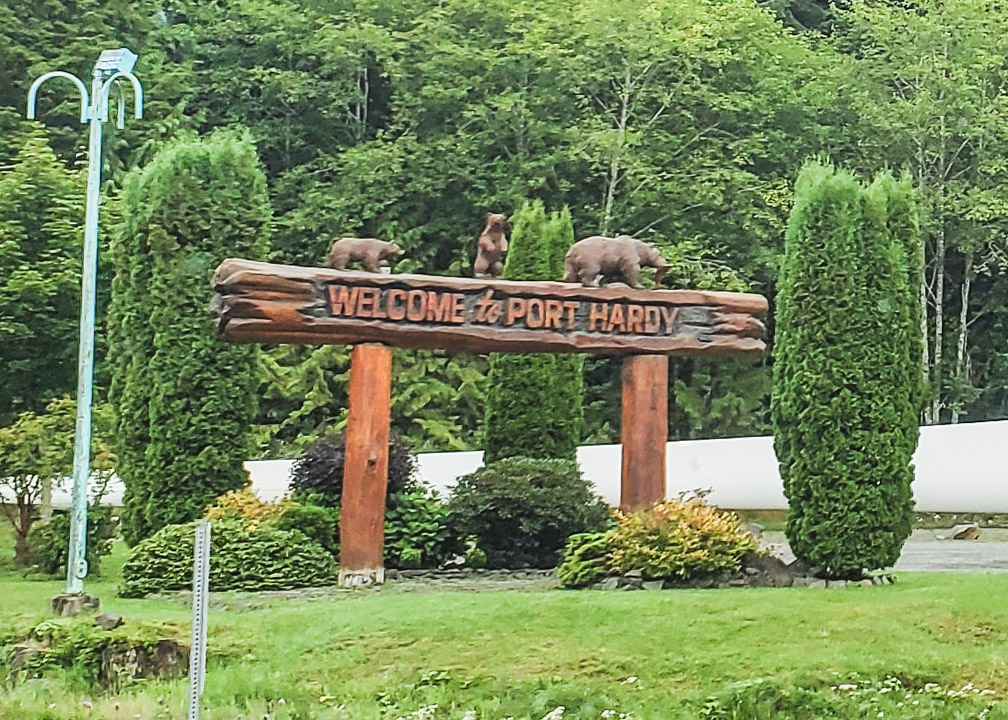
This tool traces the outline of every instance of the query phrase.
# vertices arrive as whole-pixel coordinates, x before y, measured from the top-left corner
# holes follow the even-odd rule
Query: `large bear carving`
[[[389,260],[402,254],[402,250],[394,243],[371,238],[344,238],[333,243],[326,259],[327,264],[331,269],[344,270],[349,262],[359,262],[364,269],[370,272],[376,273],[380,272],[379,263],[383,260]]]
[[[658,286],[666,274],[668,264],[655,246],[626,235],[616,237],[592,236],[574,243],[566,254],[564,282],[579,282],[585,287],[598,286],[600,277],[605,279],[607,283],[622,282],[634,288],[642,287],[638,280],[641,267],[652,267],[656,269],[653,285]]]

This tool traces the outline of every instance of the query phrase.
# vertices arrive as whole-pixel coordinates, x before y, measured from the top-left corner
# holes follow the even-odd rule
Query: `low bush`
[[[266,524],[250,531],[243,523],[225,520],[213,523],[211,533],[210,586],[211,591],[236,590],[274,590],[325,585],[334,579],[334,566],[332,554],[298,530],[281,530]],[[195,523],[168,526],[136,545],[123,567],[123,579],[119,591],[119,596],[133,598],[160,592],[191,588],[193,560]]]
[[[296,500],[325,506],[331,509],[338,508],[341,501],[345,458],[345,433],[337,435],[324,436],[308,447],[295,462],[291,471],[291,486]],[[415,481],[416,459],[410,448],[402,438],[392,434],[389,444],[387,497],[411,489]]]
[[[564,587],[584,587],[608,575],[621,575],[633,570],[640,570],[644,579],[687,580],[738,570],[746,553],[758,551],[758,543],[733,514],[722,511],[705,503],[702,497],[684,497],[658,503],[647,510],[630,514],[619,514],[616,526],[610,532],[575,536],[568,541],[557,576]]]
[[[390,496],[386,512],[384,546],[385,563],[387,567],[399,568],[436,567],[447,559],[457,545],[456,537],[450,526],[448,507],[435,495],[422,488],[415,489]]]
[[[66,574],[67,569],[71,516],[68,511],[56,511],[47,523],[35,523],[28,536],[30,560],[41,572],[52,575]],[[118,532],[118,519],[113,516],[111,508],[104,506],[96,506],[88,509],[86,558],[89,574],[100,575],[101,559],[111,551],[112,543]]]
[[[551,567],[556,564],[559,554],[570,535],[604,529],[608,525],[610,515],[607,506],[591,489],[573,461],[552,459],[508,458],[489,465],[459,479],[449,503],[451,527],[461,537],[473,536],[486,557],[487,565],[492,568],[515,567]]]
[[[331,553],[335,555],[338,551],[338,539],[336,535],[338,519],[330,509],[315,505],[290,504],[283,512],[275,523],[276,530],[299,531]]]

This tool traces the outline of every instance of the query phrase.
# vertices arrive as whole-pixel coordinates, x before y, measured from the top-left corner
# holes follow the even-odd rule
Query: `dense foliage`
[[[403,568],[436,567],[446,561],[458,545],[457,533],[451,522],[448,506],[434,494],[422,488],[418,487],[392,495],[386,511],[384,543],[385,567]]]
[[[9,168],[0,166],[0,368],[0,426],[10,423],[18,413],[28,411],[41,412],[49,400],[72,391],[76,383],[77,332],[80,309],[80,247],[83,212],[82,175],[63,166],[40,132],[35,131],[27,134]]]
[[[796,170],[804,159],[819,152],[868,176],[886,167],[909,171],[918,193],[925,271],[918,282],[926,308],[927,423],[1008,417],[1008,202],[1005,197],[1008,108],[1000,98],[1008,76],[1008,16],[996,0],[838,1],[818,0],[707,0],[671,3],[533,0],[516,9],[509,0],[448,0],[434,5],[413,0],[273,0],[45,3],[8,0],[0,25],[0,61],[10,81],[0,88],[0,166],[17,176],[0,193],[0,231],[6,237],[43,237],[52,254],[28,257],[19,246],[0,246],[0,316],[15,318],[13,330],[0,320],[1,350],[17,360],[0,403],[36,412],[72,386],[76,304],[65,300],[74,292],[82,183],[73,169],[85,146],[73,94],[64,83],[47,83],[38,97],[45,130],[22,120],[27,87],[42,70],[65,69],[87,78],[99,47],[129,46],[141,54],[136,70],[146,86],[145,118],[121,130],[106,124],[105,199],[121,194],[126,169],[148,162],[166,141],[229,126],[249,127],[263,160],[274,214],[273,259],[317,265],[331,240],[343,235],[384,236],[407,249],[397,270],[467,275],[484,213],[515,210],[526,197],[571,210],[576,237],[625,231],[659,244],[674,267],[667,284],[756,290],[772,296]],[[476,448],[481,443],[485,360],[426,351],[397,353],[392,424],[415,448],[428,450]],[[260,453],[288,457],[345,417],[346,353],[342,348],[268,348],[256,393],[263,399],[255,421]],[[685,359],[674,362],[670,434],[685,438],[759,433],[767,428],[769,367]],[[604,442],[618,438],[617,361],[594,357],[587,362],[584,440]],[[107,353],[99,332],[98,397],[108,389],[108,368],[122,353]],[[45,135],[64,167],[52,173],[32,134]],[[109,253],[101,254],[99,293],[109,288]],[[16,170],[27,147],[38,174]],[[119,207],[102,205],[105,236]],[[134,432],[122,446],[145,447],[144,432]],[[131,416],[145,418],[147,407],[129,399]],[[135,265],[136,282],[146,283],[147,267]],[[33,336],[31,358],[17,341]],[[33,363],[54,372],[30,373]],[[132,329],[142,344],[147,328]]]
[[[795,554],[832,577],[859,578],[863,571],[892,566],[911,530],[913,469],[910,463],[917,443],[922,394],[919,296],[910,271],[918,269],[919,239],[908,179],[897,183],[885,175],[867,188],[848,173],[813,162],[804,169],[798,181],[779,285],[772,408],[776,450],[790,508],[787,525],[788,539]]]
[[[210,587],[212,591],[235,590],[277,590],[330,584],[334,579],[333,557],[320,545],[297,530],[281,530],[268,524],[250,531],[243,523],[222,521],[211,524]],[[167,526],[135,546],[123,567],[123,577],[119,592],[122,597],[142,597],[149,594],[191,588],[195,522]]]
[[[593,491],[572,460],[538,459],[515,457],[487,465],[473,473],[459,478],[449,502],[450,526],[460,537],[474,537],[485,555],[488,567],[552,567],[570,535],[604,529],[609,519],[609,509]]]
[[[55,512],[48,522],[34,524],[28,536],[29,562],[43,573],[53,575],[61,575],[67,573],[71,519],[69,512]],[[112,516],[112,508],[105,506],[93,506],[88,509],[87,526],[86,555],[89,576],[101,575],[101,559],[111,552],[112,544],[118,533],[118,520]]]
[[[583,380],[581,355],[541,355],[495,354],[490,356],[484,444],[485,462],[490,463],[503,458],[516,456],[573,460],[581,436]],[[558,280],[562,277],[563,259],[574,238],[569,209],[547,214],[541,201],[522,206],[511,219],[513,230],[503,274],[504,279],[539,280]]]
[[[657,503],[649,509],[629,514],[619,514],[616,526],[607,532],[589,533],[572,536],[566,546],[557,573],[563,587],[584,587],[608,575],[622,575],[631,571],[640,571],[644,579],[689,580],[738,570],[745,555],[758,549],[758,544],[751,534],[742,527],[737,517],[706,504],[702,497],[687,497]]]
[[[294,463],[291,472],[291,486],[297,499],[332,508],[338,508],[342,497],[345,461],[345,433],[337,435],[325,435],[305,449]],[[389,438],[387,483],[386,496],[387,502],[396,494],[410,489],[414,485],[417,459],[405,442],[393,432]]]
[[[219,132],[205,140],[177,142],[159,153],[144,169],[127,177],[123,203],[123,222],[113,242],[113,260],[116,271],[110,315],[113,404],[117,411],[118,472],[126,487],[123,516],[124,536],[133,543],[165,526],[194,519],[221,493],[244,486],[246,478],[241,464],[253,454],[252,424],[256,413],[257,364],[254,347],[220,343],[213,332],[213,320],[208,311],[211,297],[210,277],[220,259],[230,256],[264,258],[270,214],[265,182],[254,146],[245,135]]]

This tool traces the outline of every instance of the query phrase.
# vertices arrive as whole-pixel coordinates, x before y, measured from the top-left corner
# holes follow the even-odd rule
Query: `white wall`
[[[916,478],[913,486],[917,511],[1008,513],[1008,426],[1008,421],[923,427],[915,458]],[[669,496],[695,489],[712,489],[711,502],[732,509],[787,509],[770,437],[751,438],[670,442],[667,446],[667,487]],[[609,504],[618,505],[620,482],[620,445],[585,446],[578,450],[578,461],[585,475]],[[482,463],[482,452],[420,454],[418,461],[420,480],[445,494],[459,476],[476,470]],[[277,499],[287,492],[291,460],[246,462],[256,493],[264,499]],[[54,505],[63,508],[70,504],[69,483],[61,490],[54,491]],[[121,504],[122,484],[113,481],[105,500],[112,504]]]

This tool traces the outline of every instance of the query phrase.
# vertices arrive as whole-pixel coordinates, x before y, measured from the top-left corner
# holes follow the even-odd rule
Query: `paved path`
[[[904,546],[901,556],[894,568],[899,571],[1008,572],[1008,531],[1001,529],[981,529],[980,541],[942,540],[938,538],[948,531],[917,530]],[[775,554],[789,562],[794,557],[782,533],[766,533],[763,540],[772,547]]]

